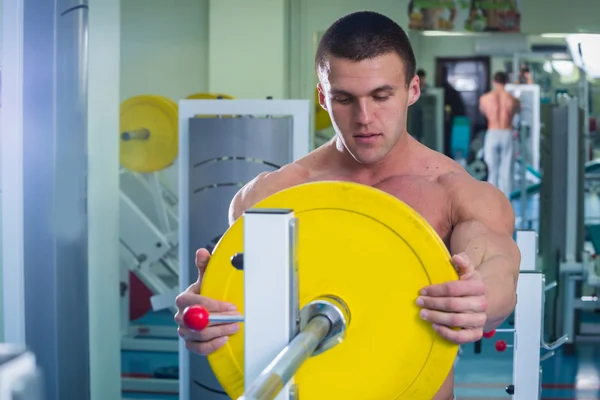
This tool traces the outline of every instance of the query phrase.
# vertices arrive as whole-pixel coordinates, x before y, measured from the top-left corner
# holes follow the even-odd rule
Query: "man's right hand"
[[[198,269],[198,279],[176,298],[176,303],[178,310],[175,316],[175,320],[178,325],[178,335],[185,340],[186,348],[190,351],[202,355],[207,355],[213,353],[224,345],[228,340],[229,335],[233,334],[239,331],[239,323],[234,323],[215,325],[211,325],[199,332],[193,331],[187,328],[183,321],[183,312],[186,307],[193,305],[200,305],[204,307],[211,313],[218,313],[232,315],[241,315],[236,310],[235,305],[205,297],[199,294],[202,279],[210,258],[210,253],[205,249],[199,249],[196,254],[196,265]]]

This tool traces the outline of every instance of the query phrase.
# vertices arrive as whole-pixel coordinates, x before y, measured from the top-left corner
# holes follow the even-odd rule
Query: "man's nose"
[[[360,99],[355,103],[354,116],[354,122],[363,125],[369,125],[372,121],[372,109],[367,99]]]

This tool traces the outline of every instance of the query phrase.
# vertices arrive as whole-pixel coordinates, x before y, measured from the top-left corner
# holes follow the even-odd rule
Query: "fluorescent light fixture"
[[[575,69],[575,65],[572,61],[564,60],[552,60],[551,63],[552,69],[558,73],[561,77],[569,77],[573,75]]]
[[[466,32],[448,31],[438,31],[433,30],[429,31],[422,31],[422,35],[425,36],[468,36],[472,34]]]
[[[552,63],[549,61],[545,61],[543,65],[543,70],[547,73],[551,74],[553,71]]]
[[[574,34],[566,36],[566,39],[574,64],[585,71],[591,78],[600,78],[600,35],[596,34]]]
[[[541,38],[554,39],[563,39],[570,35],[569,34],[563,33],[545,33],[540,35]]]

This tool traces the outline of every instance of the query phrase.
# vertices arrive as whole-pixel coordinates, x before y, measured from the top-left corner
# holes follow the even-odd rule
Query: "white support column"
[[[520,271],[534,271],[538,269],[536,267],[537,263],[537,233],[533,231],[520,230],[516,232],[516,241],[521,254],[521,258]]]
[[[540,353],[543,306],[544,278],[542,272],[532,271],[521,271],[517,288],[517,306],[515,313],[514,353],[513,366],[513,379],[514,391],[513,400],[538,400],[540,396]]]
[[[296,334],[299,311],[296,252],[296,223],[293,210],[250,209],[244,215],[244,337],[244,382],[246,391],[261,373],[291,341]],[[293,383],[293,378],[278,395],[275,400],[290,400],[290,388]],[[270,334],[265,335],[266,326]]]
[[[116,137],[119,127],[120,79],[120,0],[89,0],[90,5],[89,20],[88,159],[88,235],[90,366],[90,400],[121,399],[121,349],[119,227],[119,142]]]

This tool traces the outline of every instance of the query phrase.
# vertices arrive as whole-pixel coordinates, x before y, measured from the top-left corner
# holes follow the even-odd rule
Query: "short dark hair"
[[[494,78],[494,82],[504,85],[505,84],[508,82],[507,74],[506,73],[502,71],[499,71],[495,73]]]
[[[419,77],[426,77],[426,73],[424,69],[418,69],[416,73]]]
[[[405,70],[407,85],[415,75],[416,65],[416,59],[410,42],[405,32],[399,25],[389,18],[379,13],[368,11],[361,11],[349,14],[337,20],[330,26],[321,39],[316,52],[315,61],[317,72],[323,65],[329,56],[347,59],[358,62],[394,52],[398,54],[405,64]]]

